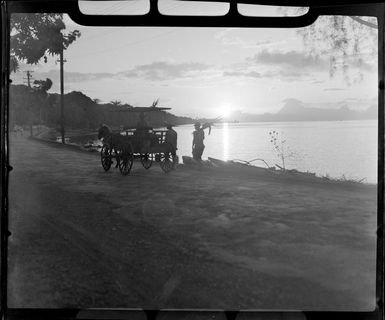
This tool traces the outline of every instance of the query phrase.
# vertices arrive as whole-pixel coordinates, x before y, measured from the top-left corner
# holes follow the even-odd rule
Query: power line
[[[177,3],[175,4],[176,3],[172,4],[169,6],[164,7],[163,10],[159,10],[162,12],[163,11],[172,10],[181,6],[186,5],[183,3]]]
[[[116,3],[95,13],[92,13],[97,15],[103,13],[103,15],[107,15],[112,14],[123,9],[127,8],[127,5],[131,5],[139,3],[134,0],[133,2],[125,1],[119,1],[119,3]],[[83,43],[93,39],[103,37],[107,35],[111,34],[118,31],[114,27],[111,31],[111,29],[101,32],[97,34],[92,34],[82,41]],[[93,28],[94,30],[91,29],[90,31],[94,31],[99,32]],[[108,12],[106,11],[113,9],[112,11]]]
[[[122,1],[116,1],[114,0],[112,5],[105,7],[101,6],[100,10],[93,11],[95,10],[89,10],[92,12],[88,13],[87,11],[87,14],[100,15],[106,15],[111,14],[120,10],[124,8],[128,5],[135,3],[127,0]]]
[[[111,11],[107,14],[117,13],[116,12],[121,10],[125,8],[126,9],[128,4],[130,6],[136,4],[135,2],[129,2],[127,1],[122,3],[116,7]]]
[[[89,58],[90,55],[94,56],[98,54],[117,50],[128,46],[131,46],[143,43],[153,39],[165,36],[176,32],[180,30],[179,29],[175,29],[177,30],[174,30],[159,34],[155,35],[155,36],[140,40],[124,44],[124,45],[117,47],[103,50],[86,53],[81,55],[72,57],[72,59],[76,59]]]
[[[117,1],[118,3],[113,4],[109,7],[103,9],[92,14],[98,14],[103,13],[103,15],[107,15],[112,14],[123,9],[127,8],[127,5],[134,5],[139,3],[140,2],[135,0],[131,1],[126,1]],[[114,29],[112,30],[108,30],[104,32],[100,32],[99,34],[95,34],[88,37],[82,41],[83,43],[96,38],[103,37],[107,35],[111,34],[117,31],[118,30]],[[171,5],[164,7],[162,11],[172,10],[179,7],[185,5],[182,3],[172,3]],[[108,12],[107,11],[112,9],[112,11]]]
[[[86,14],[99,14],[105,12],[105,11],[114,7],[118,5],[120,5],[120,3],[113,3],[112,5],[106,8],[101,8],[103,9],[98,10],[94,13],[92,13],[92,11],[91,9],[91,13],[85,12]],[[85,11],[88,11],[84,9],[82,9]],[[98,4],[96,3],[98,2],[94,3],[94,4]]]
[[[107,35],[111,34],[117,31],[117,30],[112,29],[114,30],[108,30],[104,32],[101,32],[97,34],[93,34],[90,36],[89,36],[83,40],[82,38],[82,43],[86,42],[93,39],[103,37]],[[98,32],[97,30],[94,31]],[[95,30],[90,30],[93,31]]]
[[[108,12],[106,11],[111,10],[113,11],[110,11],[110,13],[115,11],[114,10],[119,9],[119,7],[124,7],[125,3],[122,4],[121,2],[117,1],[117,3],[115,3],[111,6],[108,8],[101,10],[103,11],[97,12],[99,13]]]

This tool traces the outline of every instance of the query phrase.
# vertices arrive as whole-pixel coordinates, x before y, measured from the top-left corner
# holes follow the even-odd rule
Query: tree
[[[47,59],[46,54],[53,55],[58,55],[77,39],[82,34],[77,30],[71,31],[67,33],[63,32],[66,28],[63,18],[63,14],[51,13],[41,13],[27,14],[21,13],[12,15],[11,23],[10,52],[10,64],[11,72],[17,72],[20,61],[24,61],[28,64],[36,64],[44,57],[45,62]]]
[[[47,92],[52,86],[52,80],[48,78],[45,79],[47,80],[36,80],[32,83],[34,83],[34,89],[42,93],[47,94]]]
[[[377,52],[377,46],[378,28],[376,18],[369,17],[345,16],[321,16],[310,26],[297,30],[302,37],[305,48],[310,55],[317,57],[328,57],[330,64],[329,72],[332,77],[338,72],[342,72],[346,81],[350,83],[349,65],[355,65],[361,67],[367,65],[367,59],[375,59]],[[363,76],[360,71],[353,80],[361,80]]]
[[[46,53],[60,56],[60,65],[61,113],[60,122],[62,143],[65,144],[64,113],[64,98],[63,53],[71,43],[75,41],[81,35],[77,29],[66,34],[63,32],[66,27],[63,18],[63,14],[51,13],[36,13],[34,14],[17,14],[13,15],[11,20],[10,59],[10,64],[11,72],[17,71],[19,65],[19,61],[25,61],[29,64],[37,64],[43,56],[47,61]]]
[[[122,106],[122,102],[118,100],[114,100],[110,102],[113,106],[118,107],[118,106]]]
[[[33,125],[41,124],[42,116],[42,109],[44,108],[48,111],[49,102],[47,93],[41,90],[40,86],[36,86],[32,88],[25,85],[10,85],[10,97],[9,101],[10,105],[10,124],[12,125],[29,126],[31,136],[33,133]]]
[[[39,107],[39,123],[40,125],[43,121],[43,117],[47,122],[47,115],[49,107],[48,100],[49,96],[47,91],[52,87],[52,80],[48,78],[45,79],[47,80],[36,80],[32,83],[34,84],[33,88],[35,92],[35,96],[36,94],[39,98],[40,100]],[[43,116],[43,111],[45,114],[44,118]]]

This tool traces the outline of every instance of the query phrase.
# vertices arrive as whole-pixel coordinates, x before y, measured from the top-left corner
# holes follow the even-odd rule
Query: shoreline
[[[179,162],[178,167],[188,166],[192,166],[198,169],[204,167],[217,167],[232,168],[234,170],[238,169],[242,170],[247,169],[255,169],[261,171],[266,171],[274,175],[280,175],[294,178],[315,180],[329,183],[348,184],[356,184],[365,185],[373,187],[377,187],[377,182],[365,182],[366,178],[361,179],[351,178],[347,178],[343,175],[340,177],[333,177],[326,174],[322,175],[312,172],[306,172],[295,169],[286,169],[271,167],[273,168],[261,167],[246,163],[248,161],[238,160],[227,160],[217,159],[209,157],[200,164],[197,162],[195,163],[190,156],[179,155]],[[94,153],[99,154],[99,150],[95,148],[88,148],[81,144],[77,143],[67,143],[64,145],[60,142],[55,140],[59,133],[54,129],[49,129],[30,138],[40,141],[64,146],[88,153]],[[92,132],[81,130],[73,130],[66,136],[69,138],[89,137],[96,136],[97,132]],[[182,158],[187,158],[191,159],[188,163],[181,162]]]

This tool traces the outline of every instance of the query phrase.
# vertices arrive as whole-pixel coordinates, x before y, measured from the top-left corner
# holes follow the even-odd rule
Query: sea
[[[318,176],[329,177],[335,179],[346,179],[371,183],[377,183],[377,168],[378,124],[376,120],[364,120],[360,121],[325,121],[291,122],[217,123],[211,129],[211,134],[205,129],[205,147],[203,159],[210,157],[225,160],[236,160],[246,161],[253,165],[264,167],[278,166],[301,171],[314,173]],[[193,125],[175,127],[178,134],[178,156],[191,155]]]
[[[359,181],[372,184],[377,182],[377,168],[378,124],[376,120],[360,120],[358,121],[317,121],[283,122],[217,123],[210,130],[206,129],[205,134],[203,160],[209,157],[224,160],[235,160],[262,167],[283,167],[287,169],[295,169],[299,171],[315,173],[317,176],[335,179]],[[191,156],[192,142],[194,128],[191,124],[174,127],[178,134],[178,148],[177,153],[181,162],[183,156]]]

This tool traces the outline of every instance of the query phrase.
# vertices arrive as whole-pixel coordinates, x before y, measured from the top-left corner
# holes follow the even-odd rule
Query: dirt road
[[[184,167],[165,175],[157,165],[147,171],[135,162],[133,172],[128,176],[121,176],[117,169],[104,172],[97,155],[19,137],[11,139],[10,150],[11,164],[14,168],[10,177],[9,193],[10,206],[9,283],[9,307],[104,307],[258,309],[343,310],[370,310],[374,307],[375,271],[376,188],[372,186],[300,181],[207,169],[198,170]]]

